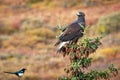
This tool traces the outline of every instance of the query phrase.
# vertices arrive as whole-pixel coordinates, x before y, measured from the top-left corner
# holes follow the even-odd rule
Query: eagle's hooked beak
[[[78,11],[76,14],[78,17],[80,15]]]
[[[83,12],[77,12],[76,15],[79,16],[85,16]]]

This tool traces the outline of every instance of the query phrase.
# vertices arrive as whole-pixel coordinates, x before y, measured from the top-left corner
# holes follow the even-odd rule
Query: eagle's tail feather
[[[65,47],[63,46],[57,50],[57,53],[65,52]]]
[[[69,43],[69,41],[67,42],[62,42],[57,51],[57,53],[65,52],[65,45]]]
[[[59,39],[55,44],[54,46],[56,46],[60,44],[61,42]]]

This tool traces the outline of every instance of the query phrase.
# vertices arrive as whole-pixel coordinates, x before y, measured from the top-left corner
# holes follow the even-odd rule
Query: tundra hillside
[[[115,64],[116,67],[119,67],[120,57],[120,25],[119,21],[120,21],[119,17],[120,13],[120,1],[118,0],[85,0],[58,0],[45,0],[16,0],[18,1],[12,0],[0,0],[0,80],[15,80],[19,79],[16,76],[3,73],[5,71],[16,71],[22,68],[26,68],[27,70],[21,79],[26,80],[55,80],[60,76],[64,75],[65,74],[63,69],[68,65],[64,64],[69,61],[67,57],[65,58],[58,54],[56,54],[56,49],[58,48],[53,46],[57,40],[56,36],[59,35],[58,27],[59,25],[64,26],[65,26],[70,23],[76,19],[76,15],[75,17],[76,12],[81,11],[85,13],[87,29],[85,33],[91,38],[102,34],[106,35],[102,39],[101,41],[102,45],[100,45],[95,54],[90,55],[93,59],[94,61],[90,67],[88,68],[93,69],[102,70],[107,68],[111,63]],[[111,79],[112,80],[119,80],[120,76],[120,73],[117,74],[119,75]]]

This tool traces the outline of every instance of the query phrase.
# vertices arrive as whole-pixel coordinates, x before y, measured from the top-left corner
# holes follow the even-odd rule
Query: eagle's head
[[[76,15],[79,16],[84,16],[86,15],[82,12],[77,12]]]

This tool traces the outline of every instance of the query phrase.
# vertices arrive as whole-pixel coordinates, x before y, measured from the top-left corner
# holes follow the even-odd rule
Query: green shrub
[[[64,70],[66,74],[67,75],[62,76],[64,77],[59,77],[58,80],[101,80],[103,79],[108,80],[114,76],[118,75],[119,68],[115,68],[113,64],[112,64],[107,68],[109,69],[98,71],[100,70],[93,69],[89,69],[89,68],[92,64],[92,58],[88,57],[91,56],[89,55],[95,52],[101,44],[100,40],[101,40],[102,37],[90,38],[89,39],[86,35],[86,37],[82,39],[79,43],[80,44],[71,44],[69,43],[64,46],[60,53],[63,53],[61,54],[65,57],[67,56],[69,59],[70,63],[66,63],[66,65],[68,65]]]
[[[66,76],[62,77],[61,77],[57,80],[99,80],[103,79],[108,80],[112,77],[112,73],[114,76],[118,75],[118,72],[119,68],[115,68],[113,64],[110,65],[107,70],[97,71],[99,70],[92,69],[94,70],[90,70],[87,68],[93,64],[91,64],[92,62],[92,58],[89,57],[89,55],[95,52],[101,43],[100,44],[100,39],[102,38],[99,37],[91,39],[90,38],[86,38],[81,41],[79,45],[74,45],[68,44],[68,47],[67,45],[63,53],[63,56],[68,56],[70,61],[70,64],[67,65],[69,66],[64,69],[65,73],[66,71]],[[89,71],[86,71],[87,70]]]
[[[119,23],[120,19],[120,12],[116,12],[111,14],[110,15],[104,16],[100,18],[97,24],[97,31],[100,33],[104,33],[108,34],[113,32],[117,32],[120,31],[120,21]]]

